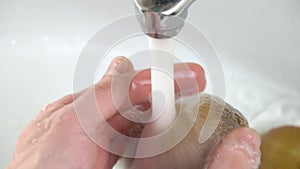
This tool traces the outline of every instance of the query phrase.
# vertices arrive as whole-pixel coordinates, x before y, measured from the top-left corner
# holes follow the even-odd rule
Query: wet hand
[[[43,109],[33,121],[28,124],[21,134],[17,143],[13,159],[8,168],[13,169],[21,168],[24,169],[51,169],[55,168],[72,169],[76,168],[83,169],[106,169],[111,168],[115,164],[119,157],[104,150],[92,141],[83,129],[78,120],[74,105],[75,102],[85,104],[87,98],[95,97],[103,116],[117,131],[121,132],[129,127],[132,123],[119,114],[113,100],[111,90],[113,76],[117,73],[131,72],[136,75],[133,80],[129,89],[129,93],[130,99],[133,104],[147,104],[151,90],[150,69],[141,71],[135,71],[130,61],[123,57],[117,57],[112,62],[103,78],[93,86],[78,93],[66,96],[53,103],[50,104]],[[189,94],[194,94],[189,92],[189,81],[196,79],[199,93],[204,90],[205,84],[204,71],[199,65],[193,64],[187,64],[190,69],[188,72],[185,68],[185,64],[175,64],[175,76],[176,84],[175,89],[178,94],[180,90],[178,86],[184,86],[181,90],[185,90]],[[97,134],[101,137],[101,133],[97,133],[97,129],[95,129]]]

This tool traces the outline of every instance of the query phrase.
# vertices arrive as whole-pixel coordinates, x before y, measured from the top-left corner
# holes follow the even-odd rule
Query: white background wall
[[[7,166],[11,158],[16,139],[24,126],[35,116],[44,105],[72,91],[73,73],[77,59],[82,48],[89,38],[103,26],[112,20],[133,13],[133,1],[127,0],[111,0],[107,1],[85,0],[25,0],[14,0],[8,1],[0,0],[0,109],[0,168]],[[267,79],[272,83],[296,91],[300,90],[300,35],[300,0],[229,0],[225,1],[211,0],[197,0],[189,12],[189,21],[206,33],[217,49],[224,64],[226,78],[229,84],[234,84],[241,88],[246,84],[239,77],[247,78],[248,76],[236,75],[236,71],[226,72],[226,70],[244,70],[255,74],[255,76]],[[237,107],[242,107],[242,103],[231,98]],[[229,86],[228,92],[230,101],[231,90]],[[253,81],[254,84],[260,81]],[[236,81],[232,76],[238,79]]]

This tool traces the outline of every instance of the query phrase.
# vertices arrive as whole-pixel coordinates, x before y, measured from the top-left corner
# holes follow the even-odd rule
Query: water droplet
[[[50,124],[50,120],[48,119],[46,119],[45,122],[44,129],[47,130],[49,128]]]
[[[257,162],[253,159],[251,159],[250,162],[251,164],[255,164]]]
[[[49,104],[47,104],[43,107],[42,112],[46,112],[49,106]]]
[[[34,144],[39,140],[35,139],[32,139],[31,142],[33,144]]]

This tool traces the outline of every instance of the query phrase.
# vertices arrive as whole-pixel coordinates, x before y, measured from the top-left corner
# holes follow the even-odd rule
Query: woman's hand
[[[11,169],[49,169],[111,169],[118,159],[118,156],[104,150],[92,141],[83,129],[78,119],[74,106],[75,102],[85,104],[87,98],[95,97],[104,118],[110,125],[120,133],[129,128],[133,123],[119,114],[115,105],[111,88],[113,79],[115,74],[122,74],[126,72],[131,72],[136,75],[131,83],[129,90],[130,103],[149,106],[148,101],[151,90],[150,70],[134,71],[133,67],[130,61],[123,57],[117,57],[111,64],[103,78],[95,85],[78,93],[66,96],[59,100],[45,107],[38,115],[23,131],[17,143],[13,160],[8,168]],[[255,132],[249,129],[238,129],[231,133],[223,142],[219,147],[212,159],[210,166],[211,169],[248,168],[253,168],[257,161],[253,162],[254,158],[250,152],[259,152],[259,138]],[[204,90],[205,86],[204,70],[198,65],[194,64],[187,64],[190,70],[185,69],[185,64],[175,64],[175,78],[176,82],[175,90],[178,94],[182,90],[189,94],[194,94],[195,90],[188,91],[191,89],[190,82],[196,79],[199,92]],[[238,145],[246,145],[250,145],[245,149]],[[102,136],[100,132],[98,136]]]

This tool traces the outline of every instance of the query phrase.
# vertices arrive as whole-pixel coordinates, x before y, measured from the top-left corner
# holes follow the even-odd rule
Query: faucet
[[[137,18],[140,24],[142,31],[149,36],[156,39],[165,39],[170,38],[176,36],[180,32],[184,25],[184,21],[187,16],[189,6],[196,0],[134,0],[137,13],[138,13]]]

